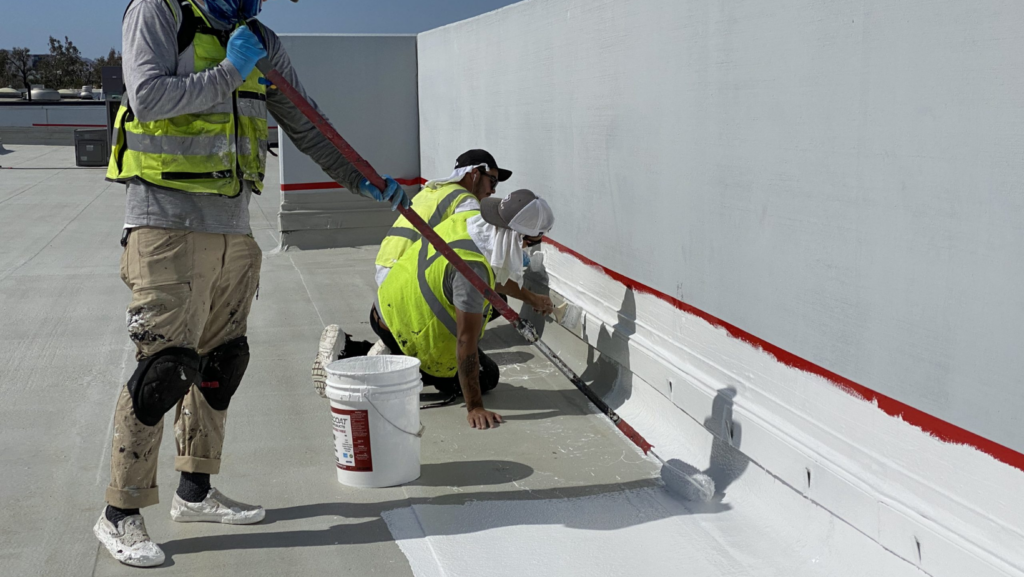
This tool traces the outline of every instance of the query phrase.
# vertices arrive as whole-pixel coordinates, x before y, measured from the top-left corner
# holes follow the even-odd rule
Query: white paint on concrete
[[[534,0],[419,35],[422,160],[425,174],[446,174],[451,158],[472,145],[487,148],[516,174],[501,190],[529,187],[549,199],[559,219],[552,236],[600,263],[699,308],[836,373],[1023,453],[1024,433],[1014,416],[1024,413],[1018,361],[1024,317],[1024,197],[1019,191],[1024,175],[1024,74],[1024,38],[1017,32],[1024,17],[1024,3],[1008,0],[943,0],[922,4],[869,0],[745,2],[722,0]]]
[[[654,296],[634,293],[596,268],[583,265],[574,257],[546,247],[544,260],[552,289],[585,310],[580,336],[603,355],[628,368],[633,379],[609,401],[630,423],[658,447],[687,461],[694,456],[684,452],[695,440],[684,413],[702,424],[722,442],[732,444],[770,473],[905,560],[918,564],[934,577],[973,575],[1024,575],[1024,502],[1015,498],[1017,488],[1024,486],[1024,473],[969,447],[944,443],[844,392],[820,377],[788,367],[767,354]],[[675,404],[677,416],[650,408],[665,401]],[[561,331],[549,329],[544,339],[557,338]]]
[[[674,462],[693,469],[689,462],[726,480],[715,503],[684,502],[662,488],[624,491],[582,498],[523,501],[487,501],[456,505],[416,504],[382,514],[417,577],[557,575],[565,577],[595,575],[690,575],[696,577],[746,576],[845,577],[855,576],[924,577],[924,572],[888,552],[861,533],[776,480],[734,450],[724,449],[714,437],[648,386],[639,387],[624,370],[621,381],[609,400],[622,405],[623,415]],[[621,439],[624,451],[635,452],[631,445]]]

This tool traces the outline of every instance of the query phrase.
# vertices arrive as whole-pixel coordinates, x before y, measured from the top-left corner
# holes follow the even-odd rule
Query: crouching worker
[[[512,171],[498,167],[493,156],[485,150],[475,149],[464,153],[457,158],[454,172],[448,178],[430,181],[414,199],[412,208],[431,228],[435,228],[454,214],[467,211],[480,210],[480,202],[496,193],[499,183],[507,181],[512,175]],[[418,231],[404,216],[400,216],[381,244],[376,261],[375,279],[379,287],[390,272],[391,268],[420,237]],[[511,271],[519,274],[507,289],[500,282],[496,289],[507,303],[506,295],[519,299],[542,314],[552,314],[553,305],[549,297],[536,294],[522,287],[522,271]],[[493,320],[499,316],[493,309],[488,321]],[[524,266],[529,260],[524,257]]]
[[[481,429],[492,428],[502,421],[500,416],[483,408],[482,394],[498,385],[498,365],[479,351],[478,342],[483,333],[490,306],[477,289],[425,240],[418,240],[396,263],[378,291],[378,301],[371,313],[371,326],[388,350],[379,352],[413,356],[420,360],[424,383],[444,392],[461,387],[468,413],[467,419],[471,427]],[[481,210],[457,213],[435,228],[436,232],[490,287],[516,285],[513,279],[522,277],[524,246],[536,241],[551,229],[555,219],[547,202],[527,190],[517,190],[504,199],[488,198],[481,201]]]
[[[499,184],[512,177],[512,171],[499,167],[491,153],[475,148],[462,154],[456,160],[453,173],[446,178],[432,180],[415,196],[411,208],[430,228],[437,228],[454,214],[472,211],[479,212],[481,201],[494,195]],[[324,328],[311,371],[314,388],[320,396],[326,398],[326,367],[335,360],[366,355],[372,345],[366,342],[355,340],[335,323]],[[399,216],[381,244],[375,263],[375,279],[379,288],[399,260],[420,238],[419,231],[403,216]],[[549,314],[554,311],[550,298],[522,288],[521,273],[516,282],[508,282],[508,290],[499,284],[497,291],[523,301],[542,314]],[[452,399],[460,389],[457,382],[450,383],[444,382],[435,387]],[[486,369],[489,365],[489,359],[481,352],[481,362]],[[499,316],[492,311],[489,321]]]

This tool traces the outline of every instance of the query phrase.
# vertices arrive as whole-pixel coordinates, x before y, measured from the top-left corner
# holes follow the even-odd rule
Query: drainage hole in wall
[[[915,536],[914,538],[916,546],[918,559],[918,563],[921,564],[922,560],[922,548],[920,540]]]
[[[805,468],[807,484],[807,488],[808,490],[811,488],[812,478],[811,470],[809,468]]]

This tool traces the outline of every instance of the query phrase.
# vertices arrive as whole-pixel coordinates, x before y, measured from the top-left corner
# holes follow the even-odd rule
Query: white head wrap
[[[546,201],[540,198],[536,198],[520,210],[510,223],[510,228],[499,227],[489,223],[478,214],[467,221],[468,231],[471,237],[489,261],[495,274],[496,284],[500,285],[510,280],[514,281],[517,285],[522,286],[524,269],[524,253],[522,246],[524,236],[536,237],[551,230],[554,223],[554,217],[550,207]]]
[[[431,180],[426,183],[425,188],[432,189],[438,188],[447,184],[460,182],[465,176],[478,168],[484,168],[486,171],[488,167],[486,164],[480,164],[476,165],[456,168],[450,176],[444,179]]]

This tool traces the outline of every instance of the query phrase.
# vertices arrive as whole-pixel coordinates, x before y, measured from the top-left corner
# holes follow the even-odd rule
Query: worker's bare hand
[[[471,427],[477,429],[486,429],[495,428],[504,421],[501,416],[495,413],[482,408],[477,408],[470,411],[466,417]]]
[[[536,312],[540,313],[546,316],[552,314],[554,311],[554,306],[551,299],[547,296],[534,294],[532,301],[530,304]]]

